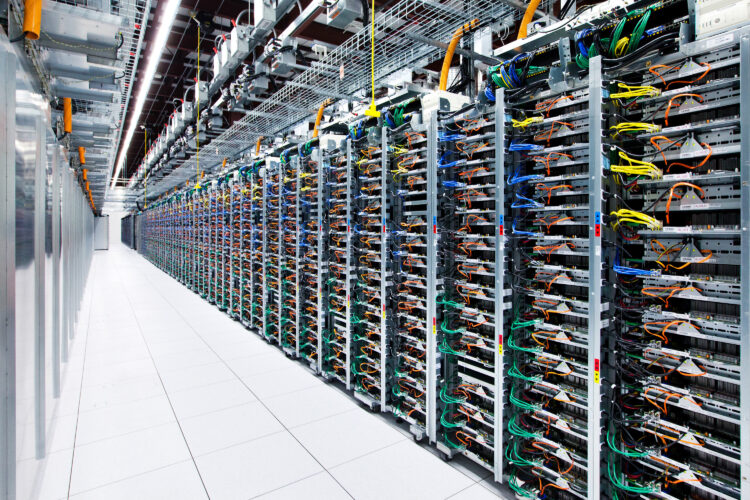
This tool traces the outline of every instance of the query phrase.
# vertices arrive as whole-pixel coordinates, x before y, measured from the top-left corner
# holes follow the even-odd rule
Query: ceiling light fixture
[[[161,15],[161,21],[155,38],[151,44],[147,66],[141,79],[141,84],[136,98],[134,110],[130,118],[130,123],[124,140],[120,146],[120,153],[117,159],[116,167],[111,180],[110,189],[114,188],[123,166],[126,154],[135,131],[159,63],[179,7],[181,0],[169,0]]]

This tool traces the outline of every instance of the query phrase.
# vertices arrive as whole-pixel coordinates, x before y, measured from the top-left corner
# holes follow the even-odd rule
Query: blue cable
[[[536,151],[544,149],[543,146],[535,144],[531,144],[519,142],[512,141],[509,147],[509,151]]]
[[[445,151],[441,156],[437,163],[438,168],[449,168],[455,166],[458,162],[459,161],[454,161],[446,163],[445,161],[447,156],[448,156],[454,153],[451,151]]]

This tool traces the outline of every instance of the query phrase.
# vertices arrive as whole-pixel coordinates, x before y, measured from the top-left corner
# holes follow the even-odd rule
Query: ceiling
[[[123,170],[118,179],[118,185],[125,185],[127,181],[136,171],[144,156],[144,139],[150,145],[155,135],[161,132],[176,107],[175,100],[182,98],[197,76],[198,46],[198,20],[201,25],[200,60],[202,75],[210,75],[210,66],[213,56],[214,39],[223,34],[228,34],[232,27],[232,22],[248,6],[248,2],[236,0],[183,0],[175,20],[147,99],[139,121],[136,136],[129,146]],[[332,46],[339,45],[352,35],[361,24],[355,23],[350,31],[334,29],[313,19],[295,29],[294,36],[303,41],[316,41]],[[299,0],[276,25],[275,31],[280,34],[314,0]],[[144,54],[148,54],[150,41],[155,37],[161,11],[160,5],[153,5],[149,18],[149,24],[144,43]],[[260,44],[246,61],[249,62],[262,53],[264,44]],[[133,109],[129,109],[123,129],[127,130]],[[133,88],[138,89],[140,84],[137,71]],[[240,23],[248,24],[248,18],[244,13]],[[230,120],[240,118],[241,114],[229,116]],[[281,78],[273,82],[279,86],[283,83]],[[249,13],[249,23],[253,24],[253,14]],[[321,8],[318,14],[324,17],[325,11]],[[130,100],[130,108],[134,107],[134,100]],[[376,6],[385,3],[377,1]]]

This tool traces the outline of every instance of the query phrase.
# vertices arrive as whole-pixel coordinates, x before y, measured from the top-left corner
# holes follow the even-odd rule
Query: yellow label
[[[503,346],[501,345],[500,344],[498,350],[500,355],[504,354],[503,353]]]
[[[436,335],[436,325],[433,325],[433,335]]]
[[[594,374],[594,383],[596,384],[600,384],[600,373],[599,371],[595,371]]]

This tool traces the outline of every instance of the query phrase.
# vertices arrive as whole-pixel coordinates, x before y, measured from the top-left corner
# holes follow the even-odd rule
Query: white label
[[[711,207],[711,204],[705,203],[699,203],[695,204],[689,204],[684,206],[680,206],[678,210],[694,210],[707,209]]]
[[[708,49],[722,45],[732,43],[734,40],[734,36],[731,34],[725,35],[721,37],[717,37],[712,39],[707,40],[705,43],[705,48]]]
[[[668,174],[663,176],[663,180],[684,180],[692,178],[690,173],[683,173],[681,174]]]
[[[668,226],[663,228],[664,232],[679,233],[688,233],[692,231],[692,226]]]
[[[709,262],[715,259],[710,258],[704,261],[705,257],[683,257],[679,260],[682,262],[688,262],[692,263],[703,262]]]
[[[708,108],[708,104],[698,104],[700,105],[684,106],[680,106],[677,110],[675,114],[681,114],[689,112],[699,111]]]
[[[681,151],[679,154],[679,158],[682,159],[702,156],[706,156],[710,153],[706,150],[702,149],[701,150],[685,151]],[[719,153],[715,149],[712,153]],[[691,108],[694,109],[696,108]]]

